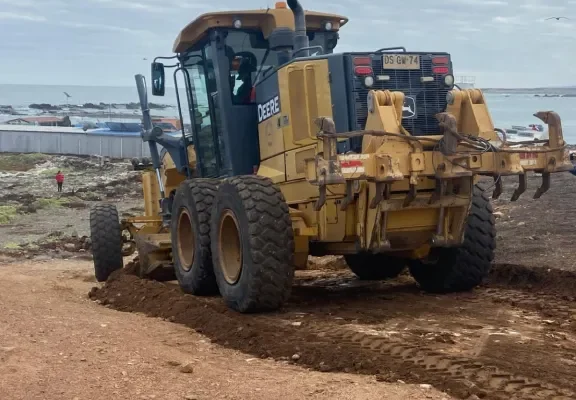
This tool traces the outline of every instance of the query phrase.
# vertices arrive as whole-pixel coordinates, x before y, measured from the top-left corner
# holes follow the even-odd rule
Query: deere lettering
[[[275,97],[261,104],[258,104],[258,119],[260,123],[272,117],[280,112],[279,97],[277,94]]]

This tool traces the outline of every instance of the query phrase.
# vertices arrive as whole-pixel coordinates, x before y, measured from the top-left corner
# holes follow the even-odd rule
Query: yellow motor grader
[[[195,295],[221,294],[228,306],[242,313],[278,309],[289,296],[295,269],[306,267],[308,256],[343,255],[352,271],[361,279],[381,280],[396,277],[406,266],[422,289],[433,292],[466,291],[480,284],[491,268],[496,244],[494,218],[487,191],[477,183],[481,175],[494,178],[492,198],[502,194],[502,176],[517,175],[520,183],[511,200],[516,200],[526,189],[526,174],[532,171],[542,175],[542,185],[533,197],[540,197],[549,187],[551,173],[571,170],[559,116],[550,110],[533,114],[548,125],[549,139],[539,143],[508,143],[497,135],[482,91],[475,89],[460,90],[454,83],[451,54],[440,52],[410,52],[401,47],[335,54],[340,29],[349,21],[344,16],[305,11],[297,0],[276,3],[273,9],[209,13],[199,16],[181,31],[174,44],[172,57],[158,57],[152,64],[152,94],[165,95],[165,69],[173,67],[176,90],[186,92],[186,104],[179,104],[181,127],[189,117],[192,133],[173,134],[152,126],[144,76],[135,75],[143,112],[143,140],[149,144],[153,167],[142,173],[145,215],[120,221],[114,204],[94,206],[90,219],[96,277],[101,281],[123,266],[123,256],[137,250],[140,262],[139,273],[144,277],[164,269],[174,273],[183,291]],[[171,59],[172,65],[164,65],[159,59]]]

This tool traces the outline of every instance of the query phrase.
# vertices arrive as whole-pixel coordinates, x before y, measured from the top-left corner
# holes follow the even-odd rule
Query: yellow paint
[[[151,171],[147,171],[142,173],[142,184],[144,201],[145,215],[148,216],[157,216],[160,211],[159,206],[158,199],[160,199],[160,193],[158,183],[156,177],[155,172]]]
[[[177,189],[181,182],[185,180],[185,176],[181,174],[176,170],[175,165],[173,161],[168,152],[166,152],[161,160],[162,165],[161,174],[166,193],[168,194]],[[193,145],[188,145],[188,159],[191,170],[195,172],[196,166],[196,156],[195,149]]]
[[[267,177],[271,179],[274,183],[278,183],[286,181],[285,164],[285,154],[279,154],[279,155],[261,162],[258,171],[258,175]]]
[[[316,136],[318,128],[314,123],[314,119],[320,116],[332,117],[332,101],[330,88],[328,60],[311,60],[294,62],[278,71],[278,75],[281,109],[281,114],[275,117],[282,125],[286,117],[288,121],[288,125],[282,127],[282,134],[286,151],[318,143]]]
[[[261,30],[266,39],[274,29],[280,27],[286,27],[294,29],[294,16],[292,12],[289,8],[278,8],[276,9],[247,10],[216,12],[201,15],[186,26],[178,35],[173,46],[173,52],[178,53],[183,52],[202,40],[206,36],[209,29],[218,28],[233,28],[235,19],[239,19],[242,24],[242,29],[250,29]],[[305,10],[307,30],[312,31],[323,30],[326,22],[331,22],[333,26],[333,31],[337,31],[348,22],[348,18],[340,15],[315,12]]]

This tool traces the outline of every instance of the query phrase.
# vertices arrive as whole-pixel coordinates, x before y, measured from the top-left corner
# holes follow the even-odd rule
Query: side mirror
[[[152,94],[155,96],[164,96],[165,92],[165,76],[164,65],[161,63],[154,62],[151,64],[152,86]]]

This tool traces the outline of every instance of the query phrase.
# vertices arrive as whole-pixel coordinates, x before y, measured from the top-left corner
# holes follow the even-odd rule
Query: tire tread
[[[475,184],[470,210],[466,220],[464,241],[461,247],[453,249],[442,249],[438,262],[434,265],[425,264],[419,260],[413,260],[408,264],[411,274],[424,290],[437,293],[463,291],[469,290],[480,284],[488,275],[492,266],[496,245],[496,231],[492,205],[487,195],[479,186]]]
[[[95,275],[98,282],[102,282],[106,281],[111,273],[119,269],[123,268],[122,244],[122,233],[116,206],[112,204],[98,204],[93,207],[90,212],[90,226]]]

